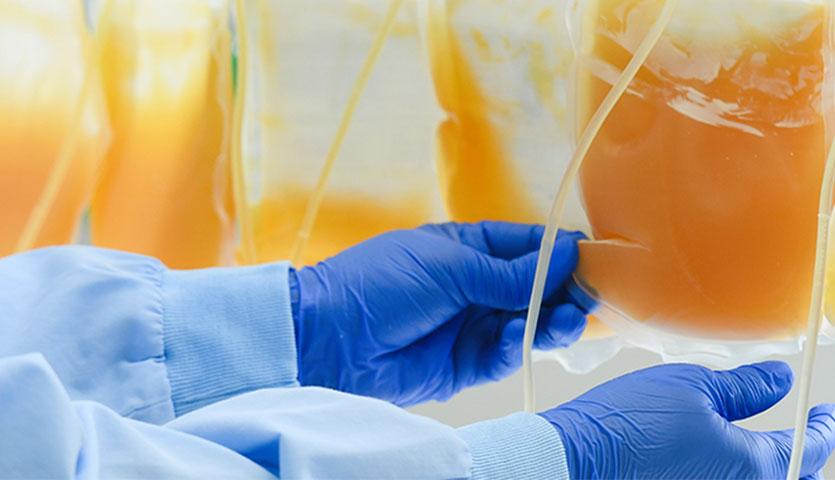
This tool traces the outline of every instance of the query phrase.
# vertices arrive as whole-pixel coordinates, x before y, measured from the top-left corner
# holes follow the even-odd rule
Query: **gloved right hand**
[[[308,266],[290,274],[291,292],[298,291],[292,304],[299,357],[299,379],[302,385],[327,387],[346,392],[384,399],[404,407],[429,400],[444,400],[465,388],[504,378],[521,366],[526,314],[544,226],[496,222],[472,224],[447,223],[385,233],[361,243],[314,266]],[[562,232],[556,241],[534,344],[535,348],[550,349],[568,346],[579,338],[586,325],[585,312],[572,302],[565,287],[579,259],[577,240],[585,237],[580,233]]]
[[[788,393],[793,383],[792,369],[784,362],[765,362],[728,371],[713,371],[703,367],[683,364],[658,366],[623,376],[601,385],[572,401],[540,414],[556,428],[565,447],[571,478],[585,479],[600,478],[682,478],[786,479],[792,443],[792,430],[756,432],[736,426],[732,422],[750,417],[770,408]],[[820,471],[835,448],[835,404],[815,406],[810,413],[801,472],[803,478],[819,478]]]

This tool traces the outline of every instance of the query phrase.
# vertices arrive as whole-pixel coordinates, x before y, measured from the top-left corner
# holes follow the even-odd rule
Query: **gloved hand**
[[[561,406],[540,414],[556,428],[565,446],[571,478],[584,479],[639,478],[786,479],[792,443],[792,430],[765,432],[748,431],[731,423],[757,414],[773,406],[789,392],[794,378],[790,367],[782,362],[765,362],[728,371],[714,371],[694,365],[664,365],[640,371],[612,380]],[[801,473],[805,478],[817,478],[835,446],[835,405],[825,404],[811,409]]]
[[[299,299],[293,303],[299,358],[299,374],[301,385],[315,385],[387,400],[403,406],[434,399],[445,400],[464,388],[508,376],[521,366],[523,332],[543,227],[491,221],[477,224],[455,224],[429,225],[413,230],[396,231],[377,236],[319,264],[290,272],[291,295]],[[566,346],[577,340],[586,326],[585,313],[566,300],[563,286],[577,265],[578,253],[577,241],[582,233],[562,233],[558,236],[546,286],[546,294],[535,342],[536,348],[549,349]]]

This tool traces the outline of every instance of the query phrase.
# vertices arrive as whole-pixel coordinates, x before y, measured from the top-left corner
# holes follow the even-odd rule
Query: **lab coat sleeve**
[[[241,395],[191,412],[165,425],[155,425],[121,417],[101,404],[87,401],[72,402],[58,379],[40,353],[0,359],[0,398],[4,399],[0,414],[0,478],[243,478],[465,478],[469,476],[471,459],[465,442],[451,428],[429,419],[414,415],[385,402],[318,388],[265,389]]]
[[[121,417],[97,402],[72,402],[54,372],[40,354],[28,354],[0,359],[0,397],[4,401],[0,410],[0,478],[36,479],[81,478],[273,478],[269,471],[244,455],[204,439],[168,428]]]
[[[296,355],[286,264],[173,272],[153,258],[87,247],[54,247],[0,259],[0,395],[2,399],[0,457],[9,469],[35,465],[34,477],[47,472],[90,472],[93,477],[112,472],[141,477],[222,477],[224,472],[244,472],[230,476],[254,478],[265,471],[291,476],[344,477],[389,477],[562,478],[565,459],[557,432],[540,417],[521,414],[456,430],[382,402],[321,389],[298,388]],[[46,359],[33,362],[28,352],[39,352]],[[1,363],[28,359],[13,368]]]
[[[36,352],[42,353],[74,400],[91,400],[105,405],[120,415],[155,423],[164,423],[184,413],[236,394],[260,388],[297,386],[297,358],[287,280],[288,263],[277,263],[258,266],[180,271],[169,270],[158,261],[144,256],[89,247],[74,246],[47,248],[0,259],[0,357]]]

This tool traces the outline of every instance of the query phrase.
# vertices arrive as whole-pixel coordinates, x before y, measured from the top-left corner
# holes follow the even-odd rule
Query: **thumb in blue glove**
[[[400,405],[447,399],[461,389],[507,376],[520,367],[525,313],[530,295],[543,227],[493,221],[476,224],[443,224],[387,233],[359,244],[317,265],[291,273],[291,290],[297,290],[294,313],[299,353],[300,382],[388,400]],[[568,300],[564,287],[579,260],[577,242],[583,234],[563,232],[558,238],[546,287],[546,297],[536,338],[537,348],[555,348],[569,345],[579,338],[586,324],[585,313]]]
[[[766,410],[781,400],[791,389],[793,377],[790,367],[782,362],[765,362],[728,371],[714,371],[694,365],[664,365],[632,373],[599,386],[574,400],[540,415],[553,424],[563,440],[572,479],[634,478],[785,479],[788,470],[793,430],[755,432],[736,426],[732,422],[750,417]],[[835,446],[835,405],[825,404],[814,407],[810,413],[801,473],[804,478],[817,478]]]

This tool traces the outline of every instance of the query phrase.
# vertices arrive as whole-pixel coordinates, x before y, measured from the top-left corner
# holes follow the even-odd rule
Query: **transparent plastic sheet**
[[[41,246],[71,243],[78,228],[81,213],[88,200],[109,135],[94,46],[84,20],[82,3],[59,0],[1,0],[0,5],[0,83],[4,92],[0,97],[0,202],[0,256]]]
[[[302,223],[329,157],[334,162],[299,265],[317,262],[373,235],[397,228],[406,228],[444,218],[432,157],[434,127],[441,114],[435,98],[420,39],[415,2],[406,0],[398,9],[382,49],[373,64],[340,146],[336,138],[351,100],[392,4],[392,0],[356,1],[321,0],[306,2],[245,2],[246,94],[243,107],[242,158],[244,231],[237,258],[244,264],[289,258],[298,239]],[[329,155],[335,144],[339,147],[335,156]]]
[[[106,16],[94,6],[96,29],[107,31],[102,63],[104,85],[113,131],[113,140],[93,199],[91,213],[91,234],[94,245],[153,255],[173,268],[199,268],[233,263],[235,247],[230,154],[230,133],[233,87],[232,81],[229,20],[229,6],[226,0],[112,0],[112,5]]]
[[[446,114],[436,133],[436,159],[444,201],[450,220],[472,222],[488,219],[519,222],[544,223],[554,195],[554,184],[564,173],[572,148],[569,95],[573,56],[568,16],[574,3],[566,0],[539,0],[528,2],[465,0],[454,2],[427,0],[423,6],[426,41],[436,94]],[[589,230],[576,190],[569,197],[564,228]],[[602,338],[598,351],[603,353],[611,342],[611,330],[592,318],[581,342]],[[610,358],[605,352],[600,358]]]
[[[488,219],[543,223],[553,196],[553,182],[561,176],[571,151],[567,97],[566,93],[573,56],[564,14],[567,2],[563,0],[538,0],[530,2],[509,2],[494,0],[465,0],[461,1],[427,0],[425,4],[426,40],[436,94],[446,114],[437,131],[437,161],[444,198],[451,220],[472,222]],[[573,219],[577,227],[586,226],[585,219],[581,215]],[[571,212],[581,212],[578,202]]]

